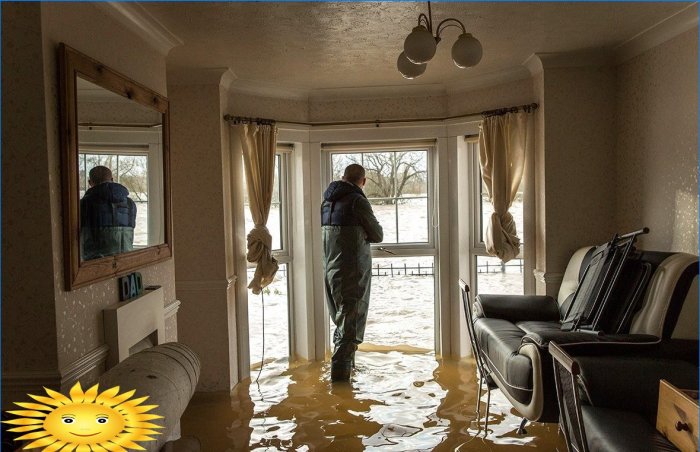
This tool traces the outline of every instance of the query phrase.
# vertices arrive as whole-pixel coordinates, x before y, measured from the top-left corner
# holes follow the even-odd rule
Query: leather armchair
[[[570,450],[609,451],[630,452],[678,450],[655,430],[660,380],[664,379],[681,388],[698,388],[698,369],[695,364],[675,359],[652,358],[637,347],[627,347],[627,355],[624,348],[616,347],[610,350],[611,355],[606,354],[605,346],[599,346],[587,351],[584,346],[578,346],[573,354],[568,346],[550,342],[549,350],[553,358],[559,405],[561,412],[560,422]],[[661,344],[646,349],[654,354],[664,348]]]

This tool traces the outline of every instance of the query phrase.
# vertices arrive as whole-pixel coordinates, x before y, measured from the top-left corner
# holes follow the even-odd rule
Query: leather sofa
[[[546,296],[523,296],[479,294],[474,301],[472,320],[473,340],[480,358],[488,368],[488,375],[522,416],[530,421],[555,422],[559,419],[552,363],[548,350],[548,343],[554,340],[561,344],[653,344],[672,339],[678,346],[668,347],[669,353],[691,355],[697,352],[698,322],[698,291],[697,287],[698,257],[689,254],[640,251],[639,258],[651,264],[652,272],[643,294],[640,309],[633,317],[629,330],[621,334],[594,334],[587,332],[561,331],[561,322],[590,258],[594,247],[585,247],[576,251],[568,263],[557,298]]]
[[[553,358],[559,405],[561,413],[560,424],[570,450],[598,452],[615,451],[619,452],[674,451],[679,450],[655,429],[656,423],[660,380],[664,379],[678,388],[698,389],[698,371],[697,362],[665,358],[665,349],[656,345],[614,348],[603,346],[592,349],[582,344],[572,348],[551,342],[549,348]]]

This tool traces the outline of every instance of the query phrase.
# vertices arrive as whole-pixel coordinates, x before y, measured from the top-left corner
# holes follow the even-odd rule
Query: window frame
[[[377,244],[371,244],[372,257],[392,257],[389,253],[384,252],[378,248],[386,249],[395,253],[393,257],[428,256],[437,256],[436,242],[437,228],[436,196],[437,192],[437,181],[435,177],[436,160],[437,156],[435,143],[416,143],[389,142],[385,143],[369,144],[356,143],[341,145],[322,145],[322,161],[324,178],[327,184],[333,180],[332,155],[337,154],[358,154],[391,152],[426,151],[426,172],[427,178],[426,183],[427,193],[425,197],[418,197],[414,199],[427,199],[427,242],[405,242],[401,243],[385,242]],[[397,237],[398,239],[398,226],[399,220],[397,207],[395,220]],[[391,199],[389,198],[367,198],[371,201],[375,199]]]

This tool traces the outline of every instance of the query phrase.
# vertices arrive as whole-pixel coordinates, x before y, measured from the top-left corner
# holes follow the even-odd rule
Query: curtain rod
[[[470,117],[479,115],[486,117],[501,115],[508,113],[513,113],[521,110],[528,112],[536,111],[538,107],[537,102],[521,105],[458,115],[443,117],[419,118],[395,119],[380,119],[374,120],[352,121],[326,122],[310,122],[278,121],[281,123],[310,126],[331,126],[348,125],[375,124],[377,128],[382,124],[393,123],[416,122],[442,121]],[[223,119],[235,124],[244,123],[275,124],[276,120],[268,119],[243,117],[226,114]]]

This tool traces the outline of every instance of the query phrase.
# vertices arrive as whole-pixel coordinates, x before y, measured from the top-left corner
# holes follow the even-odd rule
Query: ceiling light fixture
[[[442,31],[451,26],[460,28],[462,32],[452,47],[452,58],[456,66],[460,68],[466,68],[474,66],[480,62],[483,53],[481,43],[468,32],[461,21],[453,18],[448,18],[440,22],[435,29],[435,33],[433,37],[433,23],[430,2],[428,0],[428,17],[423,13],[419,14],[418,24],[406,38],[404,42],[404,51],[398,56],[397,67],[402,76],[408,79],[413,79],[424,73],[428,62],[432,59],[436,52],[437,45],[440,41]]]

